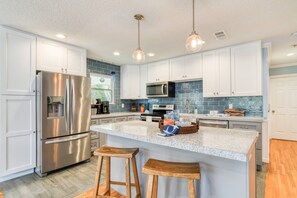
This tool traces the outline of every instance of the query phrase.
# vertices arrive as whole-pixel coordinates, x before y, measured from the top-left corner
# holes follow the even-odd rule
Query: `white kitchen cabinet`
[[[192,55],[186,56],[170,59],[170,80],[173,81],[179,81],[194,80],[201,79],[202,77],[202,55],[200,54],[196,54]]]
[[[140,97],[140,80],[139,76],[140,72],[139,68],[140,69],[138,65],[123,65],[125,66],[121,66],[121,83],[120,88],[121,86],[121,91],[120,93],[121,99],[139,99]]]
[[[37,70],[55,72],[69,74],[73,75],[86,76],[86,50],[81,48],[68,45],[64,44],[51,40],[39,37],[37,39]]]
[[[36,130],[35,107],[35,96],[0,96],[1,106],[0,112],[1,110],[0,145],[1,150],[0,157],[0,177],[7,176],[34,168],[36,165]]]
[[[147,99],[146,88],[146,84],[148,80],[148,76],[147,65],[140,65],[140,69],[139,67],[140,71],[140,99]]]
[[[231,47],[231,96],[258,96],[262,95],[262,62],[261,45],[261,41]]]
[[[203,53],[203,96],[206,97],[226,97],[230,96],[231,92],[230,91],[231,87],[230,82],[231,82],[230,59],[230,48],[225,48],[223,49],[215,50]]]
[[[170,74],[169,61],[167,60],[165,61],[161,61],[153,63],[148,64],[148,82],[151,83],[158,82],[162,82],[169,81],[169,72]]]
[[[0,94],[27,95],[35,95],[35,83],[36,61],[36,37],[29,34],[24,33],[0,27],[0,31],[1,35],[0,58],[0,81],[1,85],[0,90]]]

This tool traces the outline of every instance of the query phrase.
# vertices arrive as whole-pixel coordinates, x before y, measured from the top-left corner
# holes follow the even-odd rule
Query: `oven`
[[[147,121],[151,119],[151,121],[155,122],[159,122],[162,118],[163,119],[165,114],[169,111],[173,111],[175,107],[175,105],[173,104],[153,104],[152,107],[152,113],[146,114],[145,113],[140,115],[141,120],[143,121]]]

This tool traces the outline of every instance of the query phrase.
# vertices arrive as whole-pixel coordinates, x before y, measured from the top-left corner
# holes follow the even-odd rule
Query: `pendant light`
[[[140,47],[140,21],[143,20],[144,16],[140,14],[136,14],[134,17],[138,22],[138,48],[133,52],[132,57],[135,62],[138,63],[144,62],[145,58],[145,54],[143,50]]]
[[[200,50],[201,50],[202,46],[205,42],[205,40],[204,42],[198,33],[196,33],[195,28],[195,16],[194,18],[195,13],[194,0],[193,1],[193,30],[192,32],[188,37],[186,41],[186,47],[189,52],[196,52]]]

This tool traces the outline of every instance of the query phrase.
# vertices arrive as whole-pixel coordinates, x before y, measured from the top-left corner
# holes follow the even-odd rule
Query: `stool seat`
[[[99,156],[99,155],[102,156],[116,157],[123,158],[131,158],[135,156],[139,151],[139,149],[137,148],[120,148],[105,146],[103,146],[98,149],[94,151],[94,155]]]
[[[143,173],[151,175],[167,176],[172,177],[183,178],[200,180],[200,168],[199,163],[188,163],[170,162],[153,159],[149,159],[143,168]]]

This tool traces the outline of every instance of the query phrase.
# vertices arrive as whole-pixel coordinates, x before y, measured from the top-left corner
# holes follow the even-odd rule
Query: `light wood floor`
[[[91,189],[86,192],[74,198],[93,198],[93,195],[94,189]],[[125,197],[116,191],[112,189],[111,190],[110,196],[113,198],[125,198]],[[105,188],[104,184],[101,184],[99,188],[99,194],[103,194],[105,192]]]
[[[290,141],[276,140],[271,140],[270,147],[270,162],[267,169],[266,181],[265,196],[267,198],[297,198],[297,142]]]

